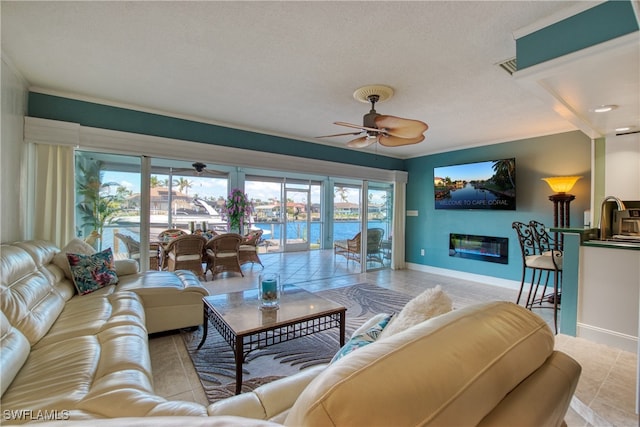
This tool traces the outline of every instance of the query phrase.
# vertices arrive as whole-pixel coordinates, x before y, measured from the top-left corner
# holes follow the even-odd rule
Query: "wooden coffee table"
[[[261,310],[257,289],[248,290],[203,297],[204,306],[203,337],[197,348],[201,348],[207,338],[209,321],[232,348],[234,352],[236,368],[236,394],[241,393],[242,379],[242,365],[247,354],[253,350],[284,342],[333,328],[340,328],[340,348],[345,344],[345,322],[346,308],[343,306],[292,285],[285,285],[282,293],[279,310]]]

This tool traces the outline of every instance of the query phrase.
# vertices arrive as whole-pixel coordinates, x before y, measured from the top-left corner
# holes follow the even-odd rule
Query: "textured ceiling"
[[[426,121],[430,127],[422,144],[390,149],[376,146],[365,149],[403,158],[574,130],[577,126],[495,64],[515,56],[514,31],[554,16],[567,16],[588,2],[498,1],[458,2],[105,2],[2,2],[2,52],[35,90],[110,103],[325,144],[344,146],[349,137],[318,140],[315,136],[349,131],[332,123],[336,120],[359,124],[370,107],[353,99],[354,89],[367,84],[386,84],[395,89],[394,97],[376,106],[377,112]],[[570,88],[582,94],[587,88]]]

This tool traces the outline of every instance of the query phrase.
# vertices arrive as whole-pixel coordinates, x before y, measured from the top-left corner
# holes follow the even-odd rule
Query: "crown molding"
[[[25,117],[25,141],[44,144],[69,145],[82,149],[113,153],[191,161],[199,161],[207,163],[279,171],[293,172],[335,177],[388,182],[408,182],[408,175],[407,171],[397,171],[312,159],[202,143],[83,126],[73,123],[29,117]]]

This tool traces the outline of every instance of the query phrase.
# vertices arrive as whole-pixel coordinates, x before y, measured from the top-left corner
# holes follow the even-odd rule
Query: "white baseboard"
[[[578,322],[577,327],[576,336],[584,339],[613,347],[636,354],[638,351],[638,338],[634,336],[617,332]]]
[[[517,281],[499,278],[454,270],[412,263],[406,263],[408,269],[457,278],[481,283],[489,285],[502,287],[517,290],[519,290],[521,283]]]

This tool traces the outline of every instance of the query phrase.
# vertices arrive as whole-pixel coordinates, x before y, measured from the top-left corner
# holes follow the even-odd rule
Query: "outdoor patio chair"
[[[334,241],[334,257],[339,254],[345,257],[347,261],[352,260],[360,262],[361,248],[361,233],[359,232],[351,239]],[[382,247],[381,247],[384,230],[380,228],[372,228],[367,230],[367,245],[366,260],[376,262],[383,264]]]
[[[377,262],[383,264],[382,242],[384,234],[384,230],[381,228],[371,228],[367,230],[367,254],[366,252],[367,261]]]
[[[347,264],[351,260],[359,261],[361,242],[361,234],[359,231],[353,238],[345,240],[338,240],[334,242],[334,259],[336,255],[343,255],[347,260]]]

